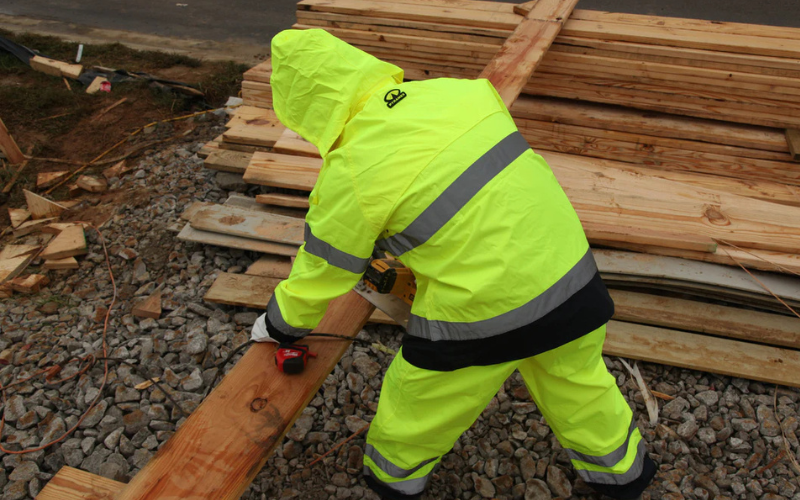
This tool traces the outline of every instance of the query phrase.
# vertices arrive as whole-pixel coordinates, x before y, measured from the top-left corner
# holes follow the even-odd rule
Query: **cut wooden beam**
[[[64,465],[47,483],[40,493],[36,496],[36,500],[114,500],[115,496],[125,487],[125,483],[120,482]]]
[[[607,328],[607,334],[603,350],[604,354],[628,358],[754,380],[775,384],[800,387],[800,352],[792,350],[700,335],[674,330],[614,321],[610,321]]]
[[[247,168],[254,153],[225,150],[218,150],[210,153],[206,158],[204,162],[204,167],[215,170],[243,174]]]
[[[274,356],[275,344],[257,343],[251,347],[200,406],[195,410],[173,436],[117,496],[116,500],[143,500],[184,497],[190,494],[196,500],[231,500],[239,498],[283,439],[285,434],[316,393],[350,344],[349,342],[329,341],[309,338],[305,343],[318,355],[300,375],[288,376],[278,371],[274,363],[264,361]],[[353,291],[332,302],[316,331],[355,337],[364,326],[374,307]],[[225,432],[209,432],[209,428],[226,429]]]
[[[256,196],[256,201],[261,204],[274,205],[288,207],[308,209],[309,205],[308,196],[291,195],[276,193],[269,193],[267,194],[260,194]]]
[[[257,152],[253,156],[244,176],[245,182],[276,187],[306,191],[312,191],[322,165],[322,159],[263,152]]]
[[[161,315],[162,311],[161,303],[162,293],[158,291],[152,294],[144,300],[140,302],[133,308],[132,313],[135,316],[143,318],[159,319]]]
[[[20,293],[28,294],[37,293],[50,282],[49,278],[46,275],[33,274],[22,277],[13,278],[10,283],[13,290]]]
[[[572,12],[578,0],[539,0],[529,12],[498,52],[486,66],[478,78],[487,78],[495,87],[508,108],[512,105],[542,60],[545,54],[561,30],[565,21]]]
[[[60,259],[47,260],[42,264],[42,268],[48,270],[61,270],[78,269],[79,265],[78,261],[73,257],[68,257]]]
[[[770,345],[800,348],[800,318],[772,314],[682,299],[613,289],[609,291],[615,303],[615,320],[633,323],[637,323],[720,336]]]
[[[59,171],[55,172],[41,172],[37,174],[37,180],[36,185],[37,189],[41,189],[46,188],[55,184],[60,181],[70,173],[69,171]]]
[[[27,210],[21,209],[17,209],[9,208],[8,211],[11,224],[12,228],[17,228],[28,219],[32,216]]]
[[[800,160],[800,129],[786,129],[786,140],[794,160]]]
[[[103,179],[91,176],[81,175],[76,182],[77,186],[86,191],[93,193],[101,193],[107,191],[108,187],[108,183]]]
[[[25,157],[6,127],[0,118],[0,148],[12,165],[17,164],[21,164],[25,159]]]
[[[39,219],[50,218],[58,215],[66,209],[66,207],[27,190],[23,190],[26,199],[28,211],[32,214],[33,219]]]
[[[263,253],[290,256],[296,255],[299,248],[298,246],[256,240],[246,237],[234,236],[195,229],[191,227],[190,223],[187,223],[178,235],[178,239],[191,242],[252,251]]]
[[[191,219],[191,226],[196,229],[278,243],[299,246],[304,243],[304,222],[299,219],[266,213],[262,213],[220,205],[199,210]]]
[[[41,257],[47,260],[53,260],[80,255],[87,253],[87,246],[83,226],[76,224],[66,228],[57,235],[41,253]]]

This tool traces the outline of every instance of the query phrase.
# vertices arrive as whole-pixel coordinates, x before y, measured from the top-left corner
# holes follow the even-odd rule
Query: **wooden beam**
[[[701,335],[674,330],[614,321],[610,321],[607,328],[607,334],[603,350],[604,354],[625,357],[650,362],[760,381],[775,384],[800,387],[800,352],[793,350]]]
[[[786,129],[786,140],[790,150],[790,152],[794,160],[800,160],[800,129]]]
[[[572,12],[578,0],[538,0],[500,50],[483,70],[478,78],[487,78],[497,90],[507,107],[512,105],[542,60],[545,54],[561,30],[565,21]]]
[[[8,159],[12,165],[22,163],[25,161],[25,157],[6,127],[0,118],[0,148]]]
[[[63,466],[47,483],[40,493],[36,496],[36,500],[114,500],[115,496],[125,487],[125,483],[120,482],[67,466]]]
[[[350,344],[350,342],[309,339],[305,342],[317,355],[302,374],[290,376],[280,373],[273,362],[265,362],[274,356],[276,344],[266,343],[253,345],[200,406],[190,416],[174,435],[117,496],[115,500],[143,500],[190,497],[196,500],[231,500],[239,498],[283,439],[285,434],[316,393]],[[356,337],[375,308],[353,291],[332,302],[316,331]]]

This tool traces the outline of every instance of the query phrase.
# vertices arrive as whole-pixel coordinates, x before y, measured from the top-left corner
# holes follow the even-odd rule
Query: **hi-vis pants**
[[[566,450],[577,472],[585,481],[614,487],[629,484],[641,476],[645,454],[644,442],[632,418],[632,413],[602,359],[601,354],[605,333],[605,326],[570,343],[530,358],[488,366],[469,367],[448,372],[431,371],[417,368],[403,359],[401,350],[388,370],[384,381],[377,412],[368,434],[364,460],[364,472],[372,488],[399,497],[420,495],[438,463],[464,431],[470,427],[515,368],[522,374],[528,389],[559,441]]]

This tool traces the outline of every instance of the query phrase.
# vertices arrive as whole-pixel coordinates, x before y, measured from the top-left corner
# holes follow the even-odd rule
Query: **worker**
[[[441,459],[481,413],[515,369],[520,372],[531,395],[572,462],[578,476],[597,491],[617,499],[637,499],[655,475],[655,468],[629,407],[601,358],[606,324],[613,313],[613,303],[601,279],[579,219],[546,162],[529,147],[490,81],[446,78],[404,82],[402,69],[369,55],[320,29],[282,31],[271,41],[273,107],[281,122],[317,147],[324,161],[309,201],[304,244],[300,248],[289,277],[277,286],[265,312],[252,327],[253,340],[296,343],[318,325],[331,300],[350,291],[362,276],[376,247],[395,257],[414,272],[418,287],[402,346],[385,375],[376,413],[366,439],[364,473],[366,483],[385,499],[419,499]]]

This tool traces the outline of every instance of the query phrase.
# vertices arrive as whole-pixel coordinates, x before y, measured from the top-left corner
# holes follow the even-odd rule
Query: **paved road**
[[[267,46],[271,37],[278,31],[293,24],[296,0],[18,0],[0,0],[0,14],[28,17],[109,30],[123,30],[161,36]],[[800,27],[800,8],[797,0],[581,0],[579,8],[635,13]]]

